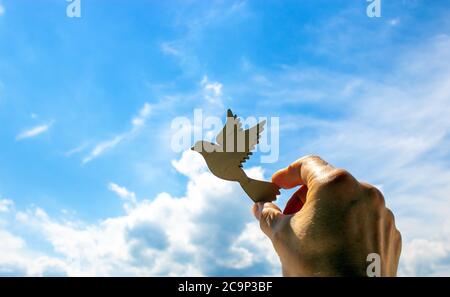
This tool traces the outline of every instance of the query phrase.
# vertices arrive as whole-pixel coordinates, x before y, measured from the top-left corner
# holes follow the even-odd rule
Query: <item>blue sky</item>
[[[211,177],[200,159],[189,153],[172,152],[170,145],[172,119],[181,116],[192,118],[194,108],[201,108],[205,115],[224,117],[228,106],[241,116],[280,117],[280,155],[277,163],[260,165],[257,155],[246,165],[257,176],[269,178],[273,172],[306,154],[318,154],[337,166],[346,168],[358,178],[380,186],[405,238],[400,275],[450,275],[449,166],[450,120],[450,5],[446,0],[426,1],[422,0],[382,1],[382,18],[368,18],[366,13],[367,2],[362,0],[320,1],[81,1],[81,18],[67,18],[64,0],[31,1],[0,0],[0,217],[0,237],[8,244],[0,248],[0,274],[136,275],[278,275],[280,267],[268,241],[260,234],[249,211],[251,204],[238,187]],[[282,206],[290,192],[285,192],[278,201]]]

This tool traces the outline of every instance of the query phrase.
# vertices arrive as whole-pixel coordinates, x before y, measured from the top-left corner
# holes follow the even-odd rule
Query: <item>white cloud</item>
[[[0,270],[7,274],[13,274],[9,267],[21,267],[17,274],[34,275],[42,275],[45,271],[54,273],[73,275],[167,275],[172,276],[219,275],[223,274],[230,275],[250,274],[257,275],[280,275],[280,266],[270,242],[262,233],[252,215],[250,209],[252,204],[237,184],[220,180],[207,171],[204,163],[196,152],[186,151],[179,160],[174,162],[176,169],[186,175],[189,179],[185,196],[176,198],[167,193],[161,193],[152,200],[137,200],[134,193],[114,183],[109,184],[110,189],[124,199],[124,203],[135,201],[135,206],[121,216],[108,218],[94,224],[67,220],[60,221],[51,217],[41,209],[37,208],[16,212],[14,226],[22,226],[30,230],[41,239],[49,243],[54,250],[54,254],[44,255],[31,251],[23,239],[8,233],[8,245],[0,245],[0,255],[14,253],[14,257],[0,256]],[[254,175],[262,177],[262,171],[257,168],[252,170]],[[32,254],[39,255],[40,261],[30,261]]]
[[[149,103],[145,103],[143,107],[140,110],[137,116],[132,118],[131,122],[132,128],[128,131],[121,134],[116,135],[112,138],[105,141],[100,142],[94,146],[94,148],[82,159],[82,163],[85,164],[93,160],[101,155],[107,151],[115,147],[123,141],[129,138],[137,133],[142,126],[144,126],[150,115],[151,111],[151,106]]]
[[[23,250],[25,243],[22,239],[9,233],[9,232],[0,229],[0,238],[2,238],[2,244],[0,248],[1,249],[0,258],[0,275],[21,275],[27,272],[25,268],[23,267],[27,265],[24,263],[25,253]]]
[[[423,239],[419,238],[420,239],[415,239],[410,242],[403,248],[402,255],[402,264],[400,267],[400,275],[407,276],[450,276],[450,270],[448,269],[450,265],[450,240]]]
[[[110,190],[114,192],[121,198],[125,200],[130,200],[134,202],[136,202],[136,197],[135,193],[128,190],[124,187],[120,187],[120,186],[114,183],[109,183],[108,188]]]
[[[0,6],[0,16],[1,16],[5,13],[5,9],[3,5],[1,3]]]
[[[275,252],[269,252],[274,250],[271,242],[267,240],[266,235],[261,232],[258,222],[250,222],[245,225],[244,229],[233,243],[231,249],[237,256],[229,262],[223,262],[223,265],[237,269],[242,269],[253,265],[256,263],[264,263],[269,268],[265,275],[267,276],[280,275],[280,262],[278,257]]]
[[[179,50],[171,43],[166,42],[162,42],[164,43],[161,43],[160,47],[163,53],[174,56],[178,57],[181,55]]]
[[[13,205],[14,204],[12,200],[8,199],[0,199],[0,213],[5,212],[11,211],[10,210]]]
[[[118,195],[124,202],[124,206],[127,211],[129,211],[136,206],[137,202],[135,193],[130,191],[124,187],[122,187],[116,184],[111,182],[108,186],[108,189]]]
[[[175,169],[182,174],[187,176],[193,178],[205,172],[206,166],[205,167],[206,164],[203,158],[200,154],[189,154],[189,158],[185,156],[189,153],[184,153],[184,157],[179,160],[174,160],[173,159],[172,164]]]
[[[203,88],[204,98],[210,103],[215,104],[222,105],[222,89],[223,85],[221,83],[217,82],[211,82],[209,81],[207,76],[204,76],[202,80],[201,81],[201,85]]]
[[[138,116],[137,116],[132,119],[132,123],[134,127],[139,127],[145,124],[146,121],[150,115],[151,111],[151,106],[149,103],[145,103],[144,105],[139,112]]]
[[[85,164],[91,161],[101,155],[108,150],[113,148],[117,145],[124,140],[125,136],[124,134],[120,134],[122,135],[118,135],[113,138],[109,140],[98,143],[90,152],[87,156],[83,158],[82,163]]]
[[[83,150],[87,148],[87,143],[84,143],[76,147],[71,149],[64,153],[65,156],[67,157],[71,156],[75,154],[81,153]]]
[[[32,251],[27,247],[25,241],[21,238],[12,234],[6,230],[2,230],[0,225],[0,238],[2,239],[2,243],[0,247],[0,276],[22,276],[26,275],[33,276],[62,276],[66,275],[67,268],[67,264],[63,261],[55,257],[49,257],[44,254]]]
[[[400,19],[398,18],[393,18],[395,19],[390,19],[388,22],[388,24],[392,26],[396,26],[400,24]]]
[[[52,126],[53,122],[49,122],[51,123],[39,125],[31,128],[22,132],[18,135],[17,134],[16,140],[21,140],[23,139],[35,137],[47,131]]]

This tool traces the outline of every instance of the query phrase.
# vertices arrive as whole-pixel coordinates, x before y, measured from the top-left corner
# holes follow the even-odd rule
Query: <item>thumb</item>
[[[276,231],[277,226],[281,220],[284,216],[280,209],[276,205],[272,203],[268,203],[258,202],[253,207],[253,212],[255,216],[259,221],[261,230],[271,239],[272,239],[275,229]]]

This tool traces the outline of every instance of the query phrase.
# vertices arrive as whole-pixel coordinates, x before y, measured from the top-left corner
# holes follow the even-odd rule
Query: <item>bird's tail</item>
[[[255,202],[270,202],[276,200],[276,196],[280,194],[279,187],[273,183],[269,182],[252,179],[248,177],[241,181],[240,182],[241,186],[250,198]]]

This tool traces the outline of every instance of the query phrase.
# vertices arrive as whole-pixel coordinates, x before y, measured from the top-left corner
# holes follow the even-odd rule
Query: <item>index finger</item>
[[[280,187],[285,189],[289,189],[299,185],[306,185],[310,189],[314,188],[316,184],[321,178],[323,176],[329,173],[336,168],[329,164],[318,156],[307,156],[299,159],[287,167],[276,172],[272,177],[272,182]]]

